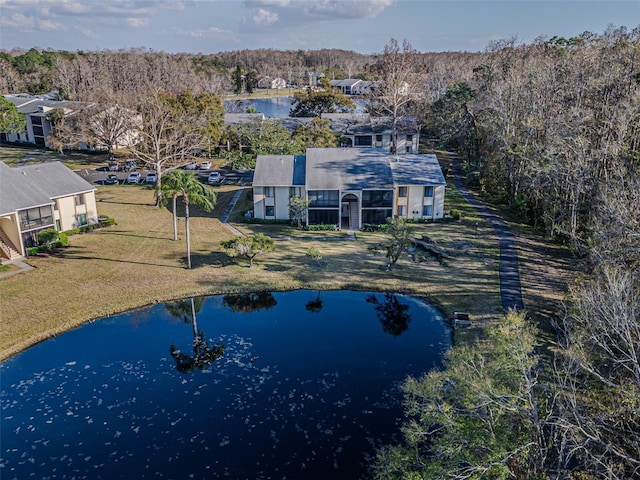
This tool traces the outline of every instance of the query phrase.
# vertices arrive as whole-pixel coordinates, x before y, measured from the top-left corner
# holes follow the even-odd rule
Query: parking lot
[[[120,171],[109,171],[107,166],[96,169],[89,169],[75,170],[79,175],[90,183],[97,185],[105,185],[108,174],[116,174],[119,184],[125,184],[130,172]],[[216,171],[220,172],[221,180],[218,184],[228,184],[230,185],[243,183],[251,183],[253,178],[253,171],[249,170],[232,170],[224,168]],[[194,174],[204,183],[206,183],[210,170],[193,170]],[[153,171],[145,169],[138,169],[141,175],[141,183],[144,184],[147,174]]]

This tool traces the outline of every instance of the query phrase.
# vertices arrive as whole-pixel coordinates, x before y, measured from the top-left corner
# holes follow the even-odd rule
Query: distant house
[[[344,79],[340,80],[331,80],[330,83],[333,87],[340,89],[343,94],[350,95],[367,95],[371,94],[375,90],[375,86],[374,82],[364,80],[360,79]]]
[[[27,123],[25,131],[16,133],[0,132],[0,140],[6,142],[29,143],[44,147],[50,147],[50,136],[52,132],[52,124],[48,118],[50,113],[55,109],[63,113],[64,117],[73,119],[80,111],[89,108],[94,112],[91,118],[94,123],[93,128],[99,130],[103,123],[110,123],[104,118],[109,118],[117,107],[110,105],[99,106],[90,102],[64,101],[55,100],[55,92],[47,94],[39,95],[16,94],[4,95],[5,99],[15,105],[20,113],[26,116]],[[133,143],[139,139],[139,129],[142,124],[142,119],[135,111],[121,110],[131,116],[126,120],[130,125],[129,129],[124,129],[116,140],[114,148],[124,147]],[[83,150],[107,149],[107,146],[98,144],[92,145],[83,142],[73,147]]]
[[[397,117],[396,122],[397,139],[394,139],[393,116],[374,117],[366,113],[361,114],[351,113],[333,113],[329,114],[322,114],[321,118],[331,120],[330,128],[333,132],[342,136],[342,146],[351,147],[365,147],[381,148],[391,152],[395,141],[397,141],[396,152],[400,154],[409,153],[417,153],[419,146],[419,127],[415,117]]]
[[[417,153],[419,148],[419,126],[415,117],[397,117],[396,122],[397,141],[394,137],[393,116],[374,117],[367,113],[326,113],[321,115],[322,119],[330,120],[329,128],[340,137],[340,146],[345,147],[370,148],[383,149],[390,153],[396,140],[397,146],[396,152],[400,154],[411,153]],[[226,127],[252,123],[265,120],[267,118],[261,113],[248,114],[244,113],[224,113],[224,123]],[[313,117],[287,117],[285,118],[273,119],[292,132],[298,127],[307,124],[312,121]]]
[[[258,81],[258,88],[271,89],[277,89],[286,88],[287,83],[284,79],[276,77],[267,77]]]
[[[72,115],[78,109],[91,105],[83,102],[62,101],[54,100],[54,94],[36,95],[35,96],[24,94],[13,94],[9,95],[3,95],[5,99],[13,104],[17,107],[18,111],[26,116],[27,124],[25,132],[11,133],[0,132],[0,140],[7,142],[12,142],[29,143],[44,147],[49,146],[48,136],[51,134],[52,126],[51,122],[47,119],[48,115],[52,110],[59,109],[66,117]]]
[[[96,188],[59,162],[51,162],[12,168],[0,161],[0,252],[3,257],[13,258],[26,256],[26,249],[37,244],[37,233],[43,230],[53,228],[59,232],[98,222],[98,217],[95,196]]]
[[[260,155],[257,159],[253,183],[254,217],[262,219],[289,219],[289,198],[294,195],[306,198],[309,202],[305,220],[307,224],[334,224],[346,229],[360,229],[366,223],[378,224],[393,216],[417,219],[438,219],[443,217],[445,180],[435,155],[419,155],[415,154],[391,155],[384,151],[376,149],[309,148],[304,156],[282,155]]]

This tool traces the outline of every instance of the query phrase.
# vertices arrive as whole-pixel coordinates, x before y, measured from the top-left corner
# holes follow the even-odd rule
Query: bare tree
[[[382,55],[372,71],[372,78],[375,83],[373,95],[380,113],[388,115],[392,117],[393,138],[392,153],[397,152],[398,118],[411,112],[411,104],[419,98],[424,87],[425,79],[425,69],[421,57],[408,41],[404,40],[401,48],[395,39],[391,39],[389,43],[385,46]]]
[[[186,90],[177,96],[157,91],[149,92],[144,102],[139,107],[142,123],[139,142],[130,148],[131,153],[147,167],[156,171],[158,180],[156,186],[157,197],[156,205],[162,204],[162,175],[168,171],[176,169],[185,164],[195,155],[205,151],[218,142],[216,135],[220,135],[223,114],[220,99],[210,94],[200,94],[195,96]]]

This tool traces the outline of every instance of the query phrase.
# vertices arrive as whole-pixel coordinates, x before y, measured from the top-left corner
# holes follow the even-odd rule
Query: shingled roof
[[[50,162],[13,168],[0,161],[0,214],[7,214],[33,207],[52,204],[56,198],[89,192],[96,189],[90,184],[60,162]]]

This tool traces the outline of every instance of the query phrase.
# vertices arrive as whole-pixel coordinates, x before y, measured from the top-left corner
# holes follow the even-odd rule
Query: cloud
[[[395,4],[397,0],[245,0],[244,5],[250,12],[245,19],[245,22],[260,26],[269,26],[278,23],[294,23],[298,24],[332,20],[372,19],[378,16],[386,9]]]
[[[31,16],[27,16],[20,13],[15,13],[8,17],[3,15],[0,19],[0,25],[5,28],[30,29],[34,27],[35,23],[35,19]]]
[[[128,25],[132,27],[137,28],[148,26],[149,22],[148,18],[135,17],[131,17],[126,19],[127,26]]]
[[[66,30],[66,27],[60,23],[51,21],[52,20],[40,20],[39,19],[38,24],[39,29],[47,31],[61,31]]]
[[[99,35],[89,28],[88,28],[81,26],[76,26],[75,29],[81,33],[86,37],[93,39],[95,39],[99,38]]]
[[[275,23],[279,20],[279,15],[276,13],[263,8],[253,10],[253,11],[250,17],[250,23],[260,26],[271,25]]]
[[[182,37],[201,38],[210,38],[222,35],[230,35],[234,34],[231,31],[212,26],[207,28],[202,29],[193,29],[171,28],[166,31],[168,34]]]

